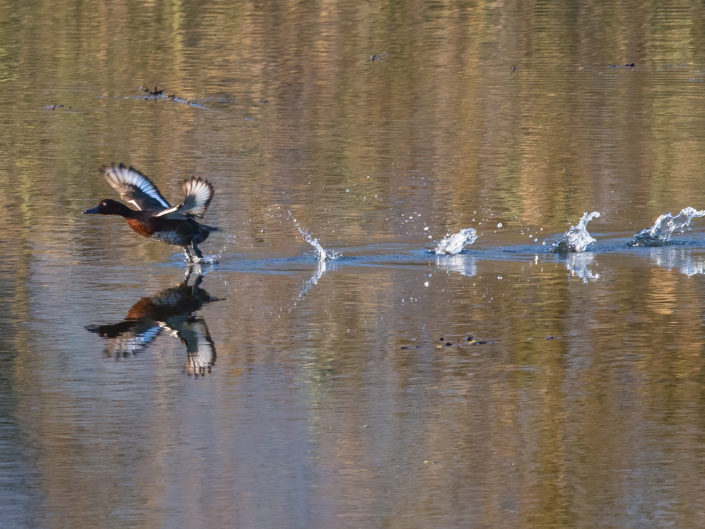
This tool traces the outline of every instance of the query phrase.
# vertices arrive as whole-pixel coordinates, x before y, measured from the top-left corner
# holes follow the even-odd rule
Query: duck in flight
[[[185,197],[179,205],[172,207],[161,194],[155,185],[144,175],[132,167],[127,167],[121,163],[103,167],[101,171],[109,185],[118,192],[123,200],[138,209],[133,209],[112,199],[104,199],[96,206],[83,212],[85,214],[118,215],[124,218],[132,229],[142,236],[154,238],[165,243],[183,247],[189,263],[197,262],[204,257],[198,246],[207,239],[211,231],[215,231],[219,228],[204,225],[194,219],[203,217],[214,195],[214,188],[207,180],[194,177],[184,181],[182,187]],[[189,248],[193,249],[194,257]]]

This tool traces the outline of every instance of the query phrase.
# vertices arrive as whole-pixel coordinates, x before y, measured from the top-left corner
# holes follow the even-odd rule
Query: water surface
[[[517,3],[225,3],[44,2],[24,4],[0,1],[0,171],[4,309],[0,314],[0,527],[39,527],[478,527],[700,527],[705,525],[705,408],[703,344],[705,229],[698,216],[655,246],[633,247],[628,243],[662,214],[705,206],[703,7],[632,2],[552,5]],[[82,216],[80,212],[113,195],[97,168],[114,161],[133,165],[151,177],[169,200],[177,202],[183,178],[205,176],[217,189],[205,221],[221,228],[201,248],[218,262],[188,273],[181,251],[135,235],[121,219]],[[550,247],[592,210],[601,214],[590,221],[579,252],[552,253]],[[440,241],[471,227],[479,238],[457,255],[434,255]],[[163,88],[175,98],[146,97],[140,86]],[[304,234],[336,258],[323,262]],[[167,314],[159,306],[166,298],[174,301]]]

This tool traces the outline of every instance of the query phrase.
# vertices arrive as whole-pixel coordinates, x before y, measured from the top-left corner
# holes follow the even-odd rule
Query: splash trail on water
[[[662,246],[668,244],[673,233],[677,231],[682,232],[688,228],[693,218],[697,218],[705,216],[705,210],[697,210],[691,207],[685,207],[675,216],[668,212],[663,214],[657,218],[653,226],[649,228],[645,228],[635,234],[634,238],[630,241],[629,246],[640,246],[645,247]]]
[[[592,219],[601,217],[599,211],[594,211],[590,213],[586,212],[575,226],[571,226],[561,239],[552,246],[551,251],[555,253],[580,253],[585,251],[588,245],[596,241],[587,230],[587,225]]]
[[[456,233],[451,235],[449,234],[437,244],[433,252],[436,255],[458,255],[468,245],[473,244],[478,237],[477,231],[473,228],[465,228]]]
[[[318,240],[300,226],[297,220],[290,211],[287,211],[289,217],[292,221],[299,232],[307,243],[311,245],[314,249],[318,262],[333,260],[341,256],[342,254],[334,250],[325,250]]]

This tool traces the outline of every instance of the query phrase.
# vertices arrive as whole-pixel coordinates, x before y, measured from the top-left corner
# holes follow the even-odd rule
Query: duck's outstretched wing
[[[112,356],[119,357],[125,357],[138,354],[144,350],[158,335],[161,332],[162,328],[156,321],[143,318],[138,320],[126,320],[116,324],[89,326],[85,328],[89,331],[96,333],[109,341],[104,350]]]
[[[156,216],[168,216],[173,217],[186,216],[202,218],[206,211],[214,195],[214,187],[206,180],[199,177],[184,181],[182,186],[185,196],[182,203],[172,208],[159,212]]]
[[[187,355],[186,370],[189,375],[204,375],[209,372],[216,361],[216,349],[204,319],[192,317],[178,330],[178,335],[186,345],[187,349]]]
[[[117,191],[122,199],[141,210],[161,211],[171,207],[167,200],[162,196],[156,186],[144,175],[132,167],[127,167],[121,163],[102,167],[101,171],[109,185]]]

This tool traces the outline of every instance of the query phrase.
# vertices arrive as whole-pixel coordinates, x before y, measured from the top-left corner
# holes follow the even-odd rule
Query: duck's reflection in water
[[[137,354],[144,350],[163,330],[179,338],[186,346],[187,355],[185,368],[188,375],[200,376],[209,373],[216,360],[216,349],[204,319],[194,314],[206,304],[217,300],[200,287],[203,277],[199,270],[192,285],[188,285],[192,270],[190,268],[183,282],[177,286],[163,290],[150,297],[141,298],[130,308],[123,322],[105,325],[92,325],[85,328],[91,332],[96,333],[108,341],[105,350],[106,354],[117,359]]]

